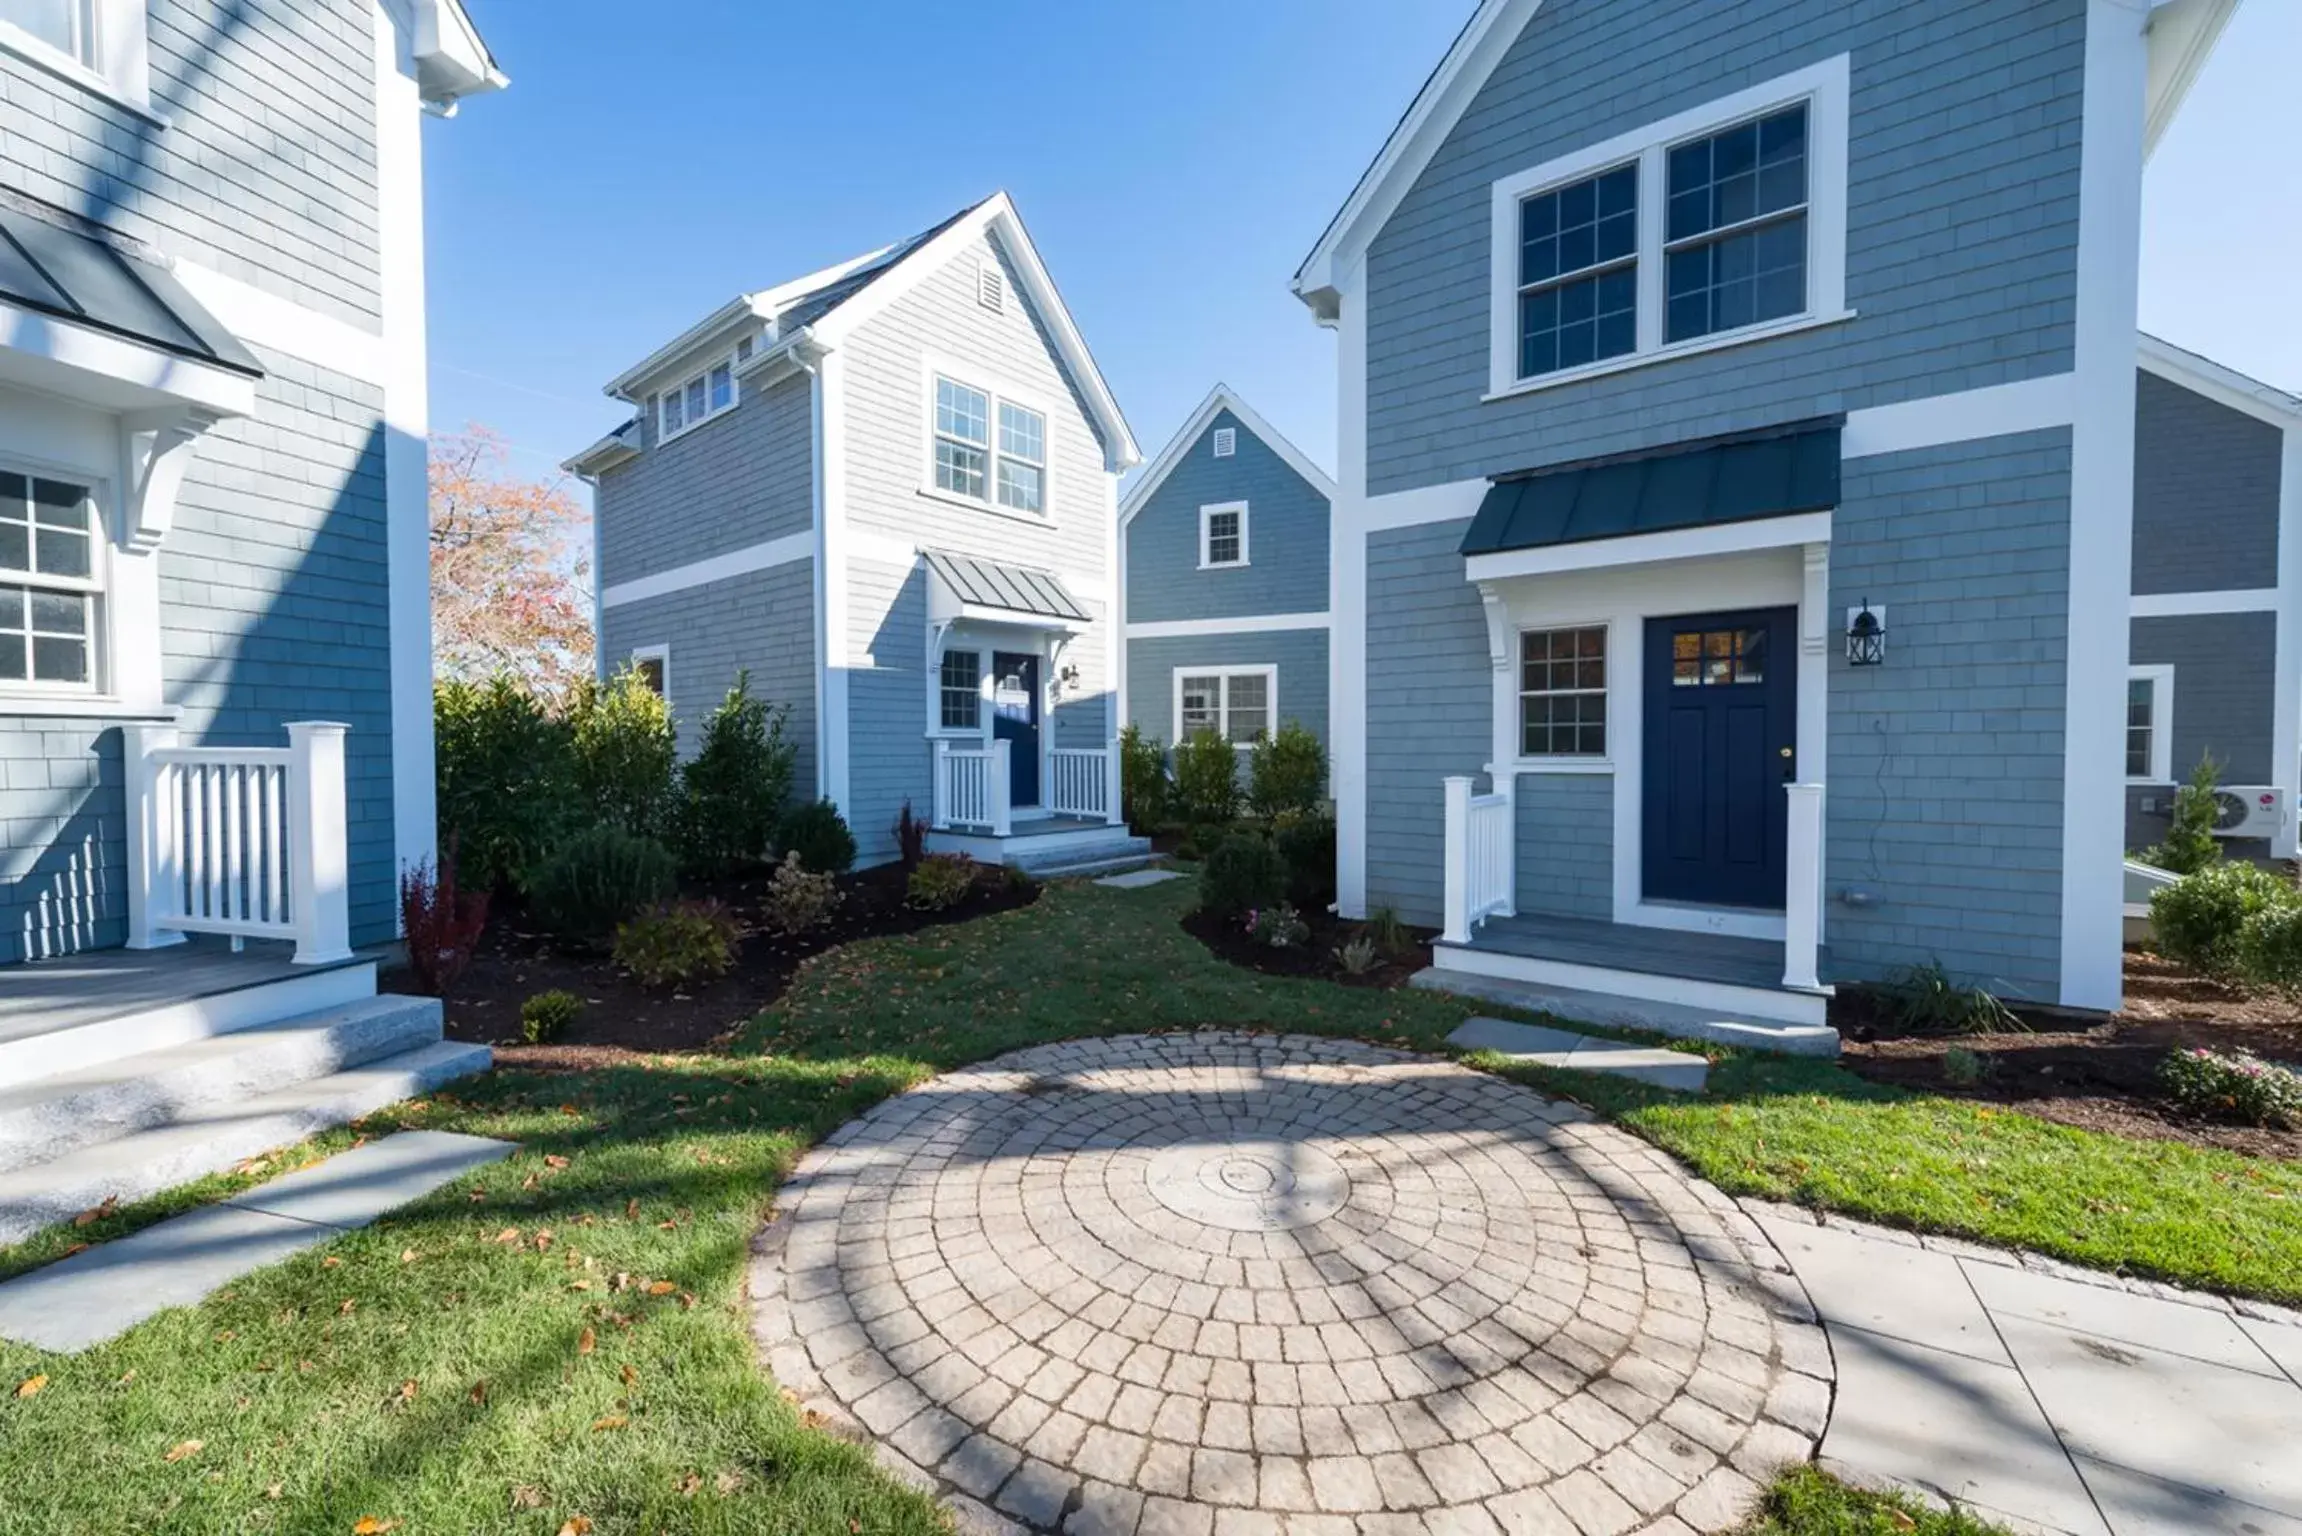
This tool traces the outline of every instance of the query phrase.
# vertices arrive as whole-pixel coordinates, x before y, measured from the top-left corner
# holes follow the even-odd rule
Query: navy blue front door
[[[1039,806],[1040,705],[1039,678],[1040,657],[1017,653],[993,653],[994,704],[993,737],[1010,742],[1010,805],[1017,807]]]
[[[1645,639],[1643,895],[1653,900],[1778,909],[1784,905],[1787,798],[1782,786],[1796,776],[1796,609],[1781,608],[1648,620]]]

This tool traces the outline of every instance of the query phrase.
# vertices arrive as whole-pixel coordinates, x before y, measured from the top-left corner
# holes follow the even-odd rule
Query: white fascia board
[[[2148,36],[2144,153],[2147,158],[2176,116],[2238,6],[2239,0],[2151,0],[2147,22]]]
[[[438,116],[452,116],[461,98],[505,89],[509,83],[460,0],[414,0],[411,8],[414,25],[412,56],[424,105]]]
[[[834,309],[814,329],[825,346],[836,347],[913,290],[929,275],[979,238],[996,234],[1022,278],[1026,294],[1050,332],[1056,348],[1080,390],[1104,440],[1107,472],[1117,473],[1141,461],[1141,453],[1113,395],[1010,200],[1002,190],[930,240],[905,254],[881,277]]]
[[[1294,277],[1292,290],[1323,319],[1333,319],[1343,272],[1364,250],[1437,151],[1506,52],[1540,8],[1543,0],[1482,0]]]
[[[606,435],[577,454],[561,462],[559,467],[564,471],[589,480],[638,456],[640,448],[624,438],[623,433],[632,424],[628,423]]]
[[[638,388],[688,353],[702,349],[720,335],[738,325],[762,318],[751,295],[741,295],[721,307],[610,381],[603,391],[608,397],[636,404],[645,391]]]
[[[1831,538],[1831,513],[1824,511],[1514,550],[1471,556],[1465,560],[1466,581],[1477,582],[1562,573],[1828,543]]]
[[[2302,399],[2148,333],[2140,336],[2140,365],[2145,370],[2248,415],[2284,429],[2302,423]]]
[[[1180,463],[1217,415],[1226,408],[1332,505],[1338,493],[1334,479],[1274,428],[1227,385],[1218,383],[1128,490],[1120,506],[1119,523],[1123,529]]]
[[[1330,628],[1330,613],[1324,610],[1204,619],[1130,622],[1124,628],[1128,639],[1172,638],[1299,631],[1321,631]]]

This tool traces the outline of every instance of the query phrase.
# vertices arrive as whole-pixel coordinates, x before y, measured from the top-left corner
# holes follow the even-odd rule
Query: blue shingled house
[[[1932,961],[2008,996],[2103,1010],[2121,1001],[2121,846],[2128,788],[2129,578],[2136,533],[2137,275],[2142,167],[2232,11],[2234,0],[1790,0],[1762,7],[1687,0],[1483,0],[1294,278],[1294,291],[1339,338],[1339,467],[1330,552],[1331,731],[1344,912],[1385,908],[1442,928],[1441,971],[1791,1026],[1820,1023],[1831,984]]]

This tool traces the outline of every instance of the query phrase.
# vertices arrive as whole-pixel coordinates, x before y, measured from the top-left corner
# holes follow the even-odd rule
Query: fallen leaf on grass
[[[404,1249],[399,1260],[404,1264],[416,1262],[421,1256],[415,1248]]]
[[[473,1385],[468,1395],[471,1402],[480,1405],[485,1405],[488,1397],[488,1382],[483,1379]]]
[[[690,1472],[681,1479],[677,1486],[678,1492],[684,1496],[692,1496],[701,1489],[702,1479],[699,1473]]]
[[[624,1428],[629,1421],[624,1414],[605,1415],[594,1421],[591,1427],[594,1433]]]
[[[419,1383],[415,1378],[403,1380],[395,1396],[400,1403],[412,1403],[418,1395],[419,1389]]]
[[[733,1494],[743,1483],[743,1473],[732,1470],[720,1472],[715,1480],[717,1490],[723,1494]]]
[[[363,1516],[351,1527],[355,1536],[381,1536],[399,1527],[401,1522],[396,1519],[387,1519],[374,1516]]]
[[[511,1501],[514,1509],[539,1507],[543,1501],[543,1495],[540,1489],[526,1485],[518,1485],[512,1490]]]
[[[593,1328],[586,1326],[580,1333],[577,1346],[579,1354],[588,1355],[594,1352],[596,1344],[596,1335]]]
[[[118,1207],[118,1197],[115,1195],[107,1197],[96,1206],[77,1213],[72,1220],[74,1228],[84,1228],[115,1213]]]
[[[636,1385],[638,1378],[635,1369],[627,1362],[620,1366],[620,1378],[628,1386]]]
[[[571,1517],[562,1524],[557,1536],[588,1536],[592,1529],[592,1524],[588,1518],[579,1515]]]
[[[274,1483],[266,1487],[265,1498],[276,1501],[284,1497],[284,1483]]]
[[[591,1286],[588,1280],[579,1279],[569,1283],[570,1291],[584,1292],[590,1290]]]
[[[352,1298],[345,1298],[339,1308],[339,1315],[349,1315],[353,1313],[356,1307],[356,1300]]]
[[[15,1390],[15,1396],[19,1399],[25,1399],[36,1395],[44,1389],[50,1380],[46,1374],[37,1374],[21,1382]]]
[[[87,1250],[90,1246],[86,1241],[80,1241],[69,1245],[59,1257],[67,1258]]]
[[[173,1464],[197,1454],[204,1447],[204,1442],[198,1439],[191,1439],[179,1443],[164,1454],[164,1462]]]
[[[1916,1523],[1915,1519],[1903,1511],[1891,1509],[1887,1512],[1891,1522],[1897,1531],[1910,1531],[1916,1529]]]
[[[340,1257],[330,1256],[322,1259],[323,1268],[332,1269],[340,1267],[342,1261]]]
[[[625,1219],[638,1219],[640,1204],[636,1197],[628,1198],[625,1210]]]
[[[544,1160],[547,1166],[553,1169],[563,1169],[569,1166],[570,1159],[565,1156],[554,1154],[546,1154]]]
[[[671,1295],[677,1288],[674,1282],[666,1280],[657,1280],[650,1283],[647,1287],[647,1293],[656,1296]]]

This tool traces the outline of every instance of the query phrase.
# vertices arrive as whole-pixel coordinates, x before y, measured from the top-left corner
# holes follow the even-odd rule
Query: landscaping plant
[[[2267,911],[2302,903],[2302,895],[2290,879],[2242,860],[2210,864],[2155,892],[2150,907],[2155,948],[2170,960],[2201,975],[2224,981],[2237,981],[2244,977],[2246,956],[2245,931],[2250,920]]]
[[[785,817],[777,838],[786,855],[798,855],[811,870],[842,874],[852,867],[857,851],[855,839],[835,805],[827,800],[817,800],[797,806]]]
[[[472,959],[486,922],[489,900],[486,892],[459,892],[453,852],[436,865],[427,859],[403,870],[399,884],[400,915],[409,964],[427,994],[444,998]]]
[[[1317,736],[1299,723],[1290,719],[1275,733],[1259,737],[1250,751],[1248,802],[1254,814],[1271,820],[1290,813],[1307,816],[1319,809],[1325,794],[1327,771],[1326,754]]]
[[[907,870],[917,869],[925,855],[925,846],[930,827],[929,822],[915,814],[911,801],[907,797],[903,802],[892,831],[897,846],[899,863]]]
[[[799,935],[824,921],[843,899],[835,875],[827,871],[810,871],[798,852],[787,853],[771,877],[762,906],[763,914],[771,924],[787,935]]]
[[[1894,972],[1880,990],[1895,1024],[1904,1033],[1919,1035],[1974,1034],[2021,1031],[2026,1027],[1996,996],[1980,986],[1962,986],[1952,979],[1938,959]]]
[[[1224,825],[1236,819],[1240,801],[1236,749],[1218,733],[1203,728],[1178,743],[1173,751],[1174,803],[1177,814],[1195,825]]]
[[[1252,910],[1247,915],[1245,928],[1250,936],[1267,947],[1276,949],[1293,948],[1309,937],[1309,928],[1292,905],[1282,902],[1275,906]]]
[[[732,967],[740,930],[732,914],[717,900],[677,902],[631,919],[618,928],[613,951],[615,962],[646,986],[668,986],[721,977]]]
[[[558,1038],[583,1010],[583,1000],[572,992],[555,988],[529,996],[521,1006],[522,1037],[530,1044],[542,1044]]]
[[[1384,906],[1375,909],[1369,916],[1364,931],[1385,956],[1403,955],[1411,946],[1411,936],[1394,908]]]
[[[1320,811],[1306,812],[1290,810],[1280,814],[1274,828],[1274,842],[1286,866],[1289,900],[1302,909],[1323,911],[1336,900],[1336,824],[1332,817]]]
[[[530,895],[530,910],[544,925],[568,937],[590,940],[605,938],[636,912],[671,895],[676,885],[677,860],[662,843],[612,823],[599,823],[565,840],[536,874]]]
[[[2184,876],[2195,873],[2221,861],[2221,848],[2213,831],[2218,817],[2217,796],[2220,765],[2209,753],[2202,754],[2187,783],[2176,791],[2168,833],[2162,842],[2140,852],[2141,861]]]
[[[2302,997],[2302,900],[2277,902],[2249,915],[2241,925],[2239,943],[2240,967],[2247,981],[2279,991],[2290,998]]]
[[[749,695],[747,671],[739,671],[733,686],[705,722],[697,754],[678,769],[678,793],[672,816],[674,845],[688,869],[715,875],[764,861],[771,853],[776,829],[785,809],[794,772],[795,748],[783,735],[789,709]]]
[[[2264,1060],[2245,1050],[2217,1051],[2202,1047],[2172,1051],[2161,1064],[2158,1078],[2170,1097],[2185,1110],[2202,1116],[2279,1129],[2302,1129],[2302,1073]]]
[[[1120,741],[1123,818],[1133,827],[1146,830],[1164,825],[1169,816],[1171,795],[1164,748],[1157,738],[1148,736],[1131,723],[1120,732]]]
[[[569,709],[577,798],[590,820],[612,822],[630,832],[654,836],[666,830],[675,786],[676,736],[669,705],[636,667],[628,666],[601,685],[585,679],[572,690]]]
[[[906,905],[923,910],[936,911],[947,910],[965,899],[973,885],[975,869],[971,861],[958,854],[937,854],[924,857],[911,872],[906,885]]]
[[[463,881],[474,890],[525,889],[533,874],[576,817],[572,737],[568,722],[507,673],[481,683],[442,681],[435,686],[435,762],[438,824],[441,845],[456,847]]]
[[[1286,867],[1270,841],[1259,833],[1242,830],[1233,832],[1208,855],[1200,877],[1200,901],[1202,908],[1220,919],[1242,918],[1252,911],[1276,905],[1286,898]]]
[[[1971,1087],[1977,1085],[1991,1074],[1993,1063],[1980,1053],[1964,1048],[1953,1048],[1944,1053],[1941,1065],[1944,1078],[1956,1086]]]
[[[1382,953],[1371,936],[1362,930],[1332,952],[1338,965],[1345,975],[1362,976],[1372,973],[1382,962]]]

